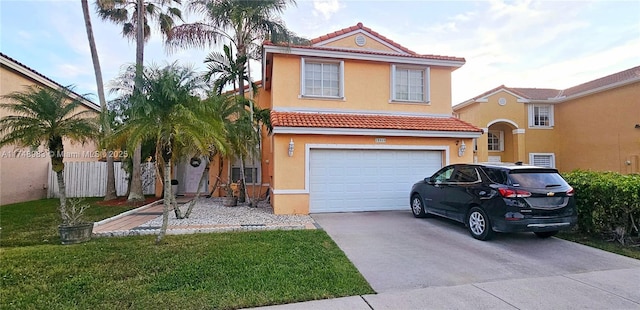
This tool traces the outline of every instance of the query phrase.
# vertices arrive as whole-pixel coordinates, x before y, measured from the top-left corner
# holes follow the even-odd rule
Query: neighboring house
[[[472,142],[483,134],[480,129],[452,116],[451,73],[465,63],[464,58],[417,54],[359,23],[353,26],[311,40],[310,46],[282,46],[266,42],[263,46],[263,83],[260,96],[261,105],[272,109],[271,116],[273,134],[269,137],[270,147],[263,148],[262,179],[269,184],[271,191],[271,203],[276,214],[301,214],[327,212],[409,209],[409,192],[413,183],[427,177],[446,164],[473,161]]]
[[[474,160],[481,162],[491,161],[514,162],[519,161],[536,165],[554,167],[564,172],[579,169],[588,169],[600,171],[613,171],[623,173],[640,173],[640,66],[633,68],[566,89],[513,88],[502,85],[453,107],[454,111],[459,118],[483,129],[485,133],[476,140],[477,146]]]
[[[48,150],[43,145],[38,148],[20,148],[11,145],[0,148],[0,205],[43,198],[47,198],[48,176],[51,170]],[[25,90],[25,86],[32,85],[38,85],[43,87],[58,88],[63,86],[4,54],[0,53],[0,95],[5,95],[13,92]],[[94,161],[99,160],[95,155],[96,146],[92,143],[81,144],[65,141],[65,161]],[[100,111],[99,107],[77,94],[73,93],[76,98],[80,98],[86,109]],[[0,109],[0,118],[7,116],[7,111]]]

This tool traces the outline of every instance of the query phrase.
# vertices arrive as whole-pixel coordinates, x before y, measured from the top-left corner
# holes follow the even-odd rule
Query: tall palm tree
[[[163,68],[151,67],[144,71],[140,90],[142,95],[140,100],[134,102],[130,117],[120,130],[119,135],[127,138],[130,145],[137,144],[144,140],[149,139],[155,140],[157,161],[163,164],[164,204],[162,229],[155,242],[160,242],[166,232],[168,220],[169,207],[174,196],[171,190],[171,168],[177,159],[207,153],[211,144],[219,150],[226,150],[224,142],[224,127],[221,119],[203,104],[201,98],[206,86],[200,75],[195,74],[192,69],[181,67],[174,63]]]
[[[87,35],[89,43],[96,80],[98,94],[101,110],[100,123],[104,137],[106,138],[111,135],[111,128],[108,114],[101,69],[94,37],[89,10],[88,0],[81,0],[81,2]],[[107,154],[106,158],[107,170],[107,178],[106,191],[104,200],[112,200],[117,198],[115,183],[114,162],[113,157]]]
[[[191,0],[188,5],[189,10],[205,17],[205,20],[189,24],[184,24],[174,27],[167,39],[168,46],[175,48],[202,47],[215,44],[221,41],[231,41],[236,48],[238,59],[245,59],[241,66],[245,67],[249,58],[257,59],[262,41],[267,40],[274,42],[300,42],[305,40],[295,36],[292,32],[288,30],[279,16],[290,4],[295,6],[295,0]],[[237,78],[241,97],[244,96],[244,85],[245,78],[242,73]]]
[[[235,90],[236,89],[239,76],[243,76],[245,81],[247,81],[255,91],[256,85],[250,81],[249,77],[246,73],[245,62],[246,64],[246,56],[235,58],[233,56],[232,46],[224,45],[223,50],[224,53],[212,52],[205,58],[204,62],[207,66],[208,71],[205,75],[205,80],[209,82],[214,79],[213,88],[220,96],[225,86],[231,84]]]
[[[136,75],[134,93],[138,93],[141,86],[142,73],[144,60],[144,42],[148,40],[151,34],[151,30],[149,25],[149,21],[156,21],[159,29],[163,36],[168,36],[174,24],[174,18],[182,20],[182,14],[179,8],[171,6],[173,4],[181,5],[181,0],[153,0],[145,2],[144,0],[96,0],[96,4],[98,8],[98,15],[104,20],[106,20],[123,25],[122,35],[126,37],[136,40]],[[141,145],[136,145],[133,154],[133,166],[131,178],[128,201],[140,201],[144,200],[141,177]],[[137,96],[131,98],[136,100]]]
[[[44,144],[48,148],[51,160],[52,170],[56,172],[59,189],[60,211],[63,225],[68,223],[66,208],[66,199],[64,175],[64,146],[63,139],[67,138],[73,141],[86,142],[96,135],[99,129],[95,121],[89,117],[96,112],[89,110],[78,111],[82,104],[78,99],[72,99],[71,92],[67,87],[58,90],[36,86],[29,86],[25,91],[11,93],[1,97],[8,103],[1,103],[0,108],[7,110],[10,115],[0,119],[0,147],[11,144],[21,147],[36,147]]]

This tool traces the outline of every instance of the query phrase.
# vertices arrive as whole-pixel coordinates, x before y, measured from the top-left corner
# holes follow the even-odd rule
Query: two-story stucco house
[[[34,149],[28,148],[24,149],[11,145],[0,148],[0,205],[38,199],[47,197],[50,168],[50,160],[47,149],[43,146]],[[0,95],[6,95],[13,92],[25,91],[25,86],[36,85],[43,87],[61,88],[61,85],[23,64],[4,54],[0,53]],[[97,146],[93,143],[79,144],[64,140],[65,153],[76,156],[65,157],[65,161],[95,161],[99,158],[88,156],[82,156],[87,152],[95,151]],[[84,104],[83,109],[99,112],[99,107],[76,93],[71,93]],[[0,108],[0,118],[8,115],[6,110]]]
[[[313,39],[309,46],[282,46],[266,42],[263,47],[263,75],[260,105],[271,108],[273,132],[265,149],[262,164],[263,180],[270,185],[272,205],[276,214],[304,214],[308,213],[408,209],[409,201],[408,193],[413,183],[431,174],[446,164],[473,161],[472,142],[481,136],[481,129],[452,116],[451,97],[451,73],[465,63],[465,58],[417,54],[359,23],[353,26]]]
[[[564,172],[579,169],[588,169],[600,171],[613,171],[623,173],[640,173],[640,66],[638,66],[566,89],[515,88],[502,85],[454,106],[453,110],[459,118],[484,129],[484,134],[476,140],[476,149],[475,160],[480,162],[491,161],[513,162],[520,161],[537,165],[554,167]]]

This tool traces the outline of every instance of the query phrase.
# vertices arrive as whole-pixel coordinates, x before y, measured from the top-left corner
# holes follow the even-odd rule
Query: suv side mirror
[[[426,177],[424,180],[424,182],[428,184],[432,184],[433,182],[431,179],[431,177]]]

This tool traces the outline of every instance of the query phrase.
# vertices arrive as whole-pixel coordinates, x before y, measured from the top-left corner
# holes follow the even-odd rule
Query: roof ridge
[[[350,26],[318,37],[310,40],[311,44],[313,45],[336,37],[345,34],[358,30],[363,30],[369,33],[373,36],[407,53],[414,55],[420,55],[415,52],[384,36],[368,27],[364,26],[362,22],[358,22],[355,26]]]

